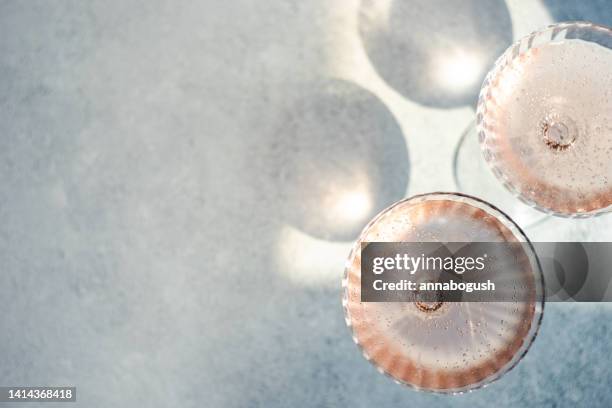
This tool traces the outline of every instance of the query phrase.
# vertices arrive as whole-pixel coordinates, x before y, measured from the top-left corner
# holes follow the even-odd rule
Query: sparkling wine
[[[477,118],[481,145],[485,158],[495,173],[508,188],[529,204],[547,212],[569,216],[587,216],[612,209],[612,124],[610,117],[612,110],[612,35],[609,29],[587,23],[563,23],[530,35],[509,48],[486,78],[481,92]]]
[[[528,301],[512,302],[446,302],[442,301],[369,303],[361,301],[361,242],[528,242],[526,237],[512,221],[495,208],[477,199],[456,194],[435,193],[415,197],[397,203],[381,213],[365,228],[348,259],[343,282],[344,292],[343,301],[347,323],[352,329],[354,340],[361,348],[365,357],[381,371],[401,383],[420,389],[450,393],[461,392],[482,386],[500,377],[517,363],[527,350],[535,337],[543,311],[541,271],[533,253],[524,254],[531,262],[522,284],[530,288],[533,295]]]

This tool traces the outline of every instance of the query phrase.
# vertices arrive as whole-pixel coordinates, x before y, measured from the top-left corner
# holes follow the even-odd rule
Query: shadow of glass
[[[503,0],[468,0],[460,2],[432,1],[415,1],[407,2],[388,0],[363,0],[360,7],[359,30],[365,50],[378,73],[389,85],[405,97],[422,105],[440,108],[450,108],[465,105],[475,106],[482,80],[496,59],[512,43],[512,25],[508,8]]]
[[[285,221],[311,235],[321,239],[344,241],[353,240],[371,217],[390,204],[404,196],[409,176],[409,160],[407,148],[401,129],[390,112],[376,96],[352,83],[340,80],[322,80],[303,85],[296,94],[300,96],[279,116],[279,120],[271,135],[272,139],[266,142],[268,167],[278,199],[279,211]]]
[[[582,1],[578,2],[569,0],[544,0],[544,4],[552,16],[557,21],[563,21],[582,20],[605,25],[612,26],[612,9],[608,0],[596,0]]]

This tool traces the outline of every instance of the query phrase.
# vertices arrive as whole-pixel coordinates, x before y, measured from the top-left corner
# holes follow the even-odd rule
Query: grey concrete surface
[[[611,11],[608,2],[470,1],[436,6],[426,2],[293,1],[39,1],[0,1],[0,385],[75,385],[79,402],[65,406],[100,407],[420,407],[611,406],[611,306],[598,304],[547,304],[540,335],[520,365],[492,386],[467,395],[448,397],[413,392],[384,378],[362,358],[345,327],[340,300],[340,278],[351,240],[373,214],[406,195],[435,190],[454,190],[451,158],[462,131],[473,119],[473,96],[480,78],[444,99],[444,90],[428,76],[416,77],[424,60],[437,47],[484,47],[485,65],[513,39],[561,17],[607,19]],[[534,239],[611,239],[611,221],[604,217],[582,222],[548,219],[527,231]],[[362,28],[363,17],[393,9],[391,25]]]

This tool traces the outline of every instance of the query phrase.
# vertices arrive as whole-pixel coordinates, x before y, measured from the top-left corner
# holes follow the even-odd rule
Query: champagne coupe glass
[[[525,37],[506,50],[484,80],[477,109],[477,132],[483,156],[494,174],[508,190],[528,205],[549,214],[567,217],[587,217],[604,213],[612,209],[612,49],[612,32],[610,28],[586,22],[565,22],[553,25]]]
[[[486,385],[502,376],[517,364],[526,353],[535,338],[543,315],[544,299],[543,275],[537,258],[526,236],[510,218],[493,206],[476,198],[456,193],[431,193],[403,200],[384,210],[365,227],[347,260],[343,283],[343,303],[346,321],[352,332],[353,338],[365,357],[382,373],[403,384],[418,390],[452,394],[466,392]],[[519,286],[527,289],[528,296],[513,302],[435,302],[424,307],[417,302],[361,302],[361,244],[365,242],[512,242],[527,243],[511,254],[526,259]]]

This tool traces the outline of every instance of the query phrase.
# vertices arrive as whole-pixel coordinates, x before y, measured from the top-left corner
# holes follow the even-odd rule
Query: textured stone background
[[[419,407],[612,406],[612,308],[604,304],[548,304],[539,337],[519,367],[488,388],[455,398],[413,392],[383,377],[361,357],[345,326],[340,303],[340,276],[352,240],[371,215],[402,197],[435,190],[456,190],[452,161],[460,136],[474,118],[473,106],[482,74],[511,41],[556,20],[585,19],[612,25],[612,9],[608,1],[436,1],[282,0],[130,1],[0,1],[0,385],[77,385],[79,407],[341,407],[402,406]],[[434,57],[450,47],[479,52],[482,71],[476,83],[458,90],[445,89],[432,75]],[[546,219],[526,229],[532,239],[612,240],[612,220],[603,217],[585,221]],[[346,211],[346,202],[359,204],[360,212]],[[483,199],[498,200],[482,186]]]

